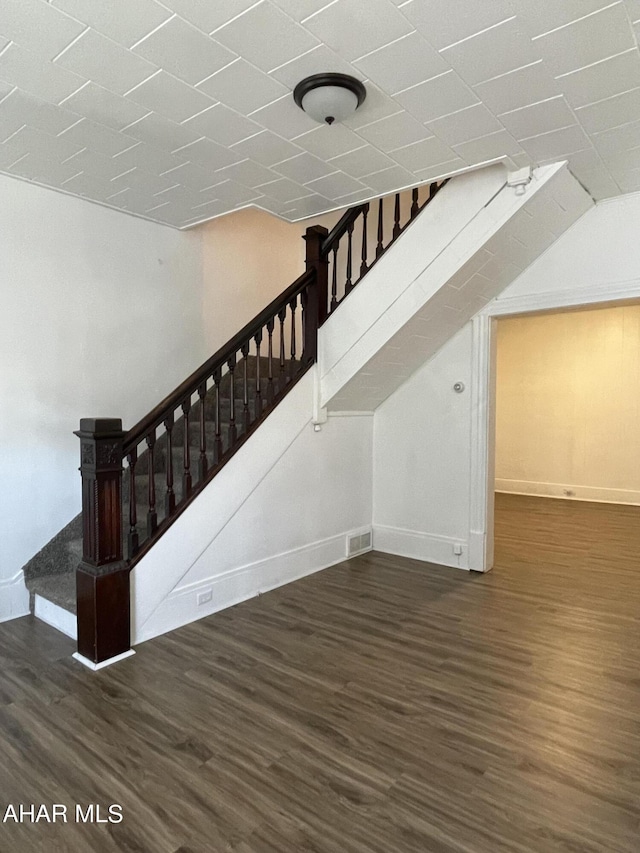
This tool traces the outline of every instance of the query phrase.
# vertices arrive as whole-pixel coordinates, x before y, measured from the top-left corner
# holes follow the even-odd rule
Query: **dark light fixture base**
[[[357,109],[363,103],[366,97],[366,90],[363,84],[358,80],[352,76],[340,73],[327,72],[309,76],[296,85],[293,93],[294,101],[300,108],[304,110],[302,103],[305,95],[314,89],[327,86],[344,88],[354,93],[357,98]]]

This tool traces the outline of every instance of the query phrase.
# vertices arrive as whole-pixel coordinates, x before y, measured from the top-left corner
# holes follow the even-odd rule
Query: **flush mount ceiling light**
[[[366,97],[366,91],[364,85],[352,76],[339,73],[323,73],[310,76],[301,81],[295,88],[293,94],[296,104],[312,118],[319,122],[330,125],[348,118],[362,104]]]

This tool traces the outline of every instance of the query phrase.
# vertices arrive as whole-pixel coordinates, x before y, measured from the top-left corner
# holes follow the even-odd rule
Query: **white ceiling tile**
[[[335,173],[307,183],[306,187],[314,192],[331,199],[334,199],[342,195],[362,189],[365,184],[340,171]]]
[[[402,14],[386,0],[367,0],[366,5],[359,0],[339,0],[305,21],[304,26],[346,60],[353,60],[411,32],[413,28]]]
[[[269,131],[265,131],[257,135],[234,145],[231,149],[243,158],[249,157],[266,166],[271,166],[275,163],[291,157],[302,151],[299,147]]]
[[[80,148],[87,147],[100,153],[110,156],[117,154],[136,144],[136,140],[122,133],[117,132],[103,125],[97,124],[87,119],[83,119],[63,133],[60,138],[65,138]]]
[[[442,55],[468,84],[474,85],[516,69],[533,62],[538,58],[533,49],[530,39],[523,35],[516,20],[510,19],[442,51]]]
[[[616,174],[640,167],[639,156],[640,158],[640,145],[633,148],[615,151],[606,152],[600,157],[598,157],[599,163]]]
[[[552,99],[528,106],[499,116],[501,122],[508,131],[512,134],[515,139],[521,139],[569,126],[576,123],[575,117],[562,96],[558,96]]]
[[[406,112],[401,112],[396,115],[382,119],[359,129],[358,134],[375,146],[386,152],[398,147],[425,139],[431,135],[427,128]]]
[[[74,92],[84,84],[85,79],[43,59],[34,53],[20,47],[16,44],[11,44],[0,54],[0,79],[5,81],[49,102],[56,104]]]
[[[276,199],[283,202],[292,201],[298,198],[304,197],[312,194],[312,190],[303,187],[297,183],[285,178],[282,178],[258,187],[259,190],[265,195]]]
[[[291,90],[303,79],[311,75],[328,71],[339,73],[351,74],[360,80],[364,79],[360,71],[340,57],[325,45],[320,45],[273,70],[270,75]]]
[[[355,114],[345,120],[344,124],[357,132],[362,127],[389,116],[397,114],[401,111],[401,107],[396,101],[370,82],[367,82],[366,87],[367,95],[365,100],[360,107],[356,110]]]
[[[287,88],[264,72],[258,69],[243,59],[238,59],[200,84],[198,88],[213,98],[246,115],[270,103],[287,94]]]
[[[369,145],[365,145],[364,147],[344,155],[339,156],[331,160],[331,164],[337,168],[356,178],[394,166],[394,161],[377,149]]]
[[[277,8],[266,2],[262,2],[215,32],[215,38],[222,44],[265,71],[269,71],[289,61],[311,49],[318,44],[317,39]]]
[[[62,187],[65,191],[73,193],[80,196],[99,201],[105,201],[113,192],[113,186],[110,181],[105,180],[86,173],[81,173],[64,182]]]
[[[437,136],[449,145],[459,144],[503,129],[503,127],[496,117],[482,104],[477,104],[442,118],[434,120],[428,123],[429,129]]]
[[[619,55],[582,69],[560,78],[558,83],[571,106],[575,108],[581,107],[630,90],[640,86],[640,53],[635,48]]]
[[[355,64],[366,77],[372,80],[385,91],[391,95],[449,70],[449,66],[438,52],[433,49],[419,33],[413,32],[356,61]]]
[[[555,81],[542,61],[537,62],[476,86],[475,90],[478,96],[489,109],[498,114],[519,108],[533,103],[542,101],[561,93],[561,87],[559,82]]]
[[[396,100],[414,115],[422,122],[428,122],[443,116],[460,110],[479,102],[478,98],[474,93],[460,78],[453,70],[448,72],[405,91],[396,96]]]
[[[136,139],[167,151],[172,151],[196,141],[202,135],[192,130],[189,130],[186,125],[181,125],[171,121],[165,117],[152,112],[148,114],[140,120],[125,128],[126,134]]]
[[[152,111],[159,113],[169,119],[178,123],[183,122],[212,105],[212,100],[199,91],[189,86],[182,81],[163,71],[159,71],[156,75],[146,81],[128,93],[127,97]]]
[[[256,122],[288,139],[295,137],[318,127],[318,123],[310,117],[296,105],[291,94],[287,95],[252,113],[251,118]]]
[[[588,133],[596,133],[634,121],[640,120],[640,87],[633,90],[598,102],[576,110],[576,115],[579,121]]]
[[[221,2],[217,0],[162,0],[163,5],[178,13],[182,17],[194,24],[204,32],[209,34],[233,18],[239,15],[257,2],[257,0],[225,0]]]
[[[203,138],[183,148],[177,150],[175,154],[182,159],[186,159],[212,171],[222,168],[240,160],[240,156],[236,154],[232,151],[208,139]]]
[[[266,167],[249,159],[247,159],[216,171],[216,176],[223,180],[231,179],[248,187],[253,188],[271,181],[277,180],[278,175]]]
[[[34,51],[44,60],[52,60],[86,29],[83,24],[69,17],[42,0],[2,0],[2,9],[0,15],[0,30],[3,35],[26,49]]]
[[[157,71],[155,66],[130,52],[121,45],[103,36],[92,29],[87,29],[68,49],[58,56],[54,64],[94,82],[118,94],[122,95]]]
[[[114,188],[114,192],[129,187],[136,187],[139,191],[151,194],[155,194],[173,185],[175,182],[170,172],[168,176],[158,176],[139,168],[134,169],[118,177],[114,178],[111,182]]]
[[[574,125],[574,126],[533,137],[529,139],[520,141],[521,146],[536,162],[549,161],[560,158],[589,147],[589,141],[581,127]]]
[[[29,127],[23,127],[4,143],[4,150],[8,152],[15,151],[15,160],[26,153],[31,153],[60,162],[70,157],[82,147],[72,139],[64,136],[54,136]]]
[[[96,152],[89,149],[84,149],[66,160],[65,165],[72,169],[74,174],[81,172],[89,173],[95,177],[104,180],[109,181],[121,174],[124,170],[116,159]]]
[[[524,26],[531,36],[537,36],[568,24],[589,14],[610,5],[616,0],[564,0],[554,3],[533,3],[520,1],[517,6],[518,15]]]
[[[602,156],[606,157],[617,152],[637,146],[640,138],[640,121],[635,121],[619,127],[599,133],[593,135],[592,139],[597,149]]]
[[[428,182],[448,176],[465,169],[467,165],[466,161],[459,157],[454,157],[454,159],[436,165],[425,169],[419,169],[415,170],[416,177],[422,182]]]
[[[262,128],[259,124],[235,112],[222,104],[217,104],[185,122],[184,126],[225,146],[230,146],[259,132]]]
[[[170,17],[171,13],[154,0],[111,0],[107,3],[93,0],[51,0],[52,5],[64,11],[108,37],[129,48],[141,38]]]
[[[291,17],[298,22],[302,21],[329,5],[334,0],[271,0]]]
[[[365,144],[361,137],[343,124],[337,123],[329,127],[325,125],[318,125],[315,129],[295,138],[295,143],[316,156],[326,160],[354,150],[361,147]]]
[[[4,138],[10,134],[6,131],[12,127],[11,134],[19,129],[22,125],[26,124],[38,130],[54,135],[61,133],[79,120],[80,116],[42,100],[19,89],[15,89],[0,102],[0,133],[4,133]]]
[[[288,217],[295,220],[308,217],[325,212],[329,208],[334,207],[334,202],[320,195],[316,194],[297,200],[294,207],[289,213]]]
[[[482,0],[482,2],[457,2],[447,4],[446,8],[432,0],[413,0],[402,6],[401,11],[409,20],[430,42],[438,50],[471,36],[508,18],[514,14],[511,0]]]
[[[53,160],[41,154],[28,154],[8,169],[9,173],[52,186],[57,187],[77,173],[77,169]]]
[[[636,46],[634,35],[622,3],[618,3],[535,39],[533,44],[556,76],[570,72],[619,53]]]
[[[228,204],[243,204],[254,199],[260,198],[262,194],[259,190],[248,188],[231,180],[227,180],[212,186],[204,192],[202,201],[205,201],[204,195],[210,200],[216,199],[224,202]]]
[[[402,148],[392,151],[390,156],[399,164],[411,171],[422,170],[454,159],[456,155],[452,149],[435,136],[431,138],[417,142]]]
[[[148,61],[190,84],[196,84],[204,80],[237,58],[236,54],[219,44],[214,40],[178,17],[174,17],[147,36],[134,47],[134,52]]]
[[[146,109],[91,82],[87,82],[84,86],[63,102],[64,108],[94,121],[108,126],[116,130],[121,130],[146,114]]]
[[[273,167],[276,172],[283,176],[302,184],[335,172],[338,168],[330,164],[328,164],[307,152],[303,153],[277,164]]]
[[[415,184],[415,176],[401,166],[397,165],[387,169],[363,177],[362,180],[376,193],[382,194],[394,191]]]
[[[519,144],[505,129],[474,140],[453,146],[454,151],[471,165],[483,162],[506,155],[516,154],[522,150]]]
[[[113,157],[113,162],[117,164],[118,170],[116,174],[120,174],[132,168],[140,168],[147,171],[158,173],[166,172],[190,160],[189,156],[178,153],[174,155],[145,143],[141,142],[135,146],[120,154]]]

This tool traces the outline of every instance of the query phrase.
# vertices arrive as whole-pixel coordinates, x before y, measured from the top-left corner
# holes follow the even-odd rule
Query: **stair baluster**
[[[214,457],[214,465],[219,465],[223,454],[223,448],[221,428],[220,390],[221,376],[221,369],[219,368],[213,372],[215,402],[214,403],[215,410],[214,414],[215,428]]]
[[[200,441],[198,467],[198,478],[201,483],[204,480],[208,472],[207,446],[206,437],[206,420],[205,399],[207,391],[206,380],[198,386],[199,406],[199,437]]]
[[[137,450],[135,447],[127,456],[129,471],[129,521],[128,544],[128,555],[129,559],[133,558],[138,551],[139,543],[139,537],[137,529],[137,516],[136,493],[135,471],[137,460]]]
[[[380,197],[378,205],[378,219],[377,242],[376,251],[375,255],[377,260],[384,252],[383,239],[383,197]]]
[[[190,454],[190,423],[191,395],[181,404],[181,409],[183,413],[183,473],[182,477],[183,491],[182,498],[183,502],[190,494],[192,489],[191,461]]]
[[[146,436],[146,441],[148,452],[148,501],[147,524],[147,537],[150,538],[155,532],[157,528],[156,494],[155,487],[154,453],[156,438],[156,429]]]
[[[249,344],[248,342],[242,346],[241,351],[243,359],[243,367],[242,371],[243,377],[243,419],[242,417],[243,428],[245,432],[248,430],[250,423],[249,400],[248,377],[248,366]]]
[[[346,281],[345,286],[345,296],[353,289],[352,276],[352,238],[354,225],[351,221],[347,227],[347,239],[348,237],[347,252]]]
[[[368,269],[367,258],[368,260],[367,237],[367,218],[369,209],[369,205],[367,204],[363,206],[362,217],[362,248],[361,255],[360,278],[362,278],[366,273]]]
[[[237,440],[238,435],[237,431],[235,405],[235,382],[236,354],[235,352],[227,362],[229,369],[229,379],[230,383],[229,387],[230,401],[230,417],[228,433],[230,447],[234,446]]]
[[[419,202],[419,190],[417,187],[412,190],[412,203],[410,211],[410,221],[417,216],[420,211]]]
[[[394,224],[392,236],[394,240],[399,236],[402,230],[400,223],[400,193],[396,193],[395,197],[394,218]]]
[[[261,357],[262,329],[254,336],[254,340],[256,348],[256,367],[255,390],[255,420],[259,417],[262,412],[262,400],[261,377]]]
[[[272,317],[266,324],[268,336],[268,376],[266,398],[269,405],[273,403],[274,395],[273,359],[273,333],[275,323]]]
[[[174,490],[173,461],[172,453],[173,449],[172,435],[174,424],[174,414],[172,411],[169,416],[165,419],[164,424],[166,431],[166,483],[165,506],[165,516],[169,516],[174,512],[176,502]]]

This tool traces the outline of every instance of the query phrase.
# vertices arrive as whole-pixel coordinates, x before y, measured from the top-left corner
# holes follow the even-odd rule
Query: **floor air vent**
[[[349,535],[347,539],[347,556],[353,556],[362,553],[371,549],[372,545],[372,530],[368,530],[359,534]]]

